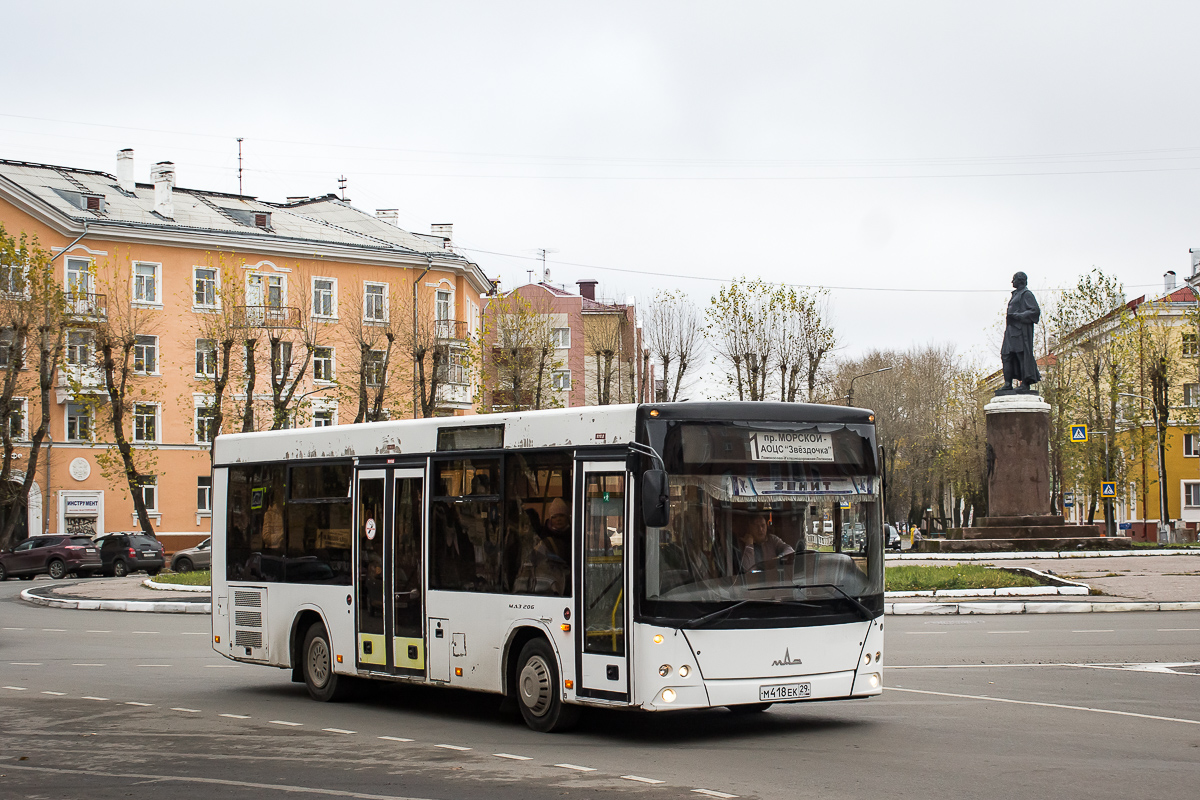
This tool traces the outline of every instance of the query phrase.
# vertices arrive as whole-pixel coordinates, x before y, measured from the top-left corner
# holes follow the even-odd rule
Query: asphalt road
[[[488,695],[376,684],[352,703],[313,703],[285,671],[229,663],[209,650],[207,617],[74,611],[31,606],[15,598],[28,582],[0,583],[0,798],[257,798],[284,797],[551,798],[626,796],[661,798],[724,796],[787,798],[1001,798],[1194,797],[1200,781],[1200,612],[887,618],[884,697],[864,701],[777,706],[755,717],[736,717],[724,710],[676,714],[592,713],[569,735],[536,735]]]

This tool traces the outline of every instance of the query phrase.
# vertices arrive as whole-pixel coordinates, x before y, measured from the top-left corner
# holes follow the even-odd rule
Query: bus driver
[[[738,572],[745,573],[778,567],[781,563],[789,563],[795,552],[793,548],[775,534],[769,532],[770,512],[754,510],[734,515],[734,527],[737,562],[735,566]]]

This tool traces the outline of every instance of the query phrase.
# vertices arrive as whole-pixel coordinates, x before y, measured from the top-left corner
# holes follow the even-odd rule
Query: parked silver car
[[[170,568],[176,572],[188,572],[194,569],[211,569],[211,539],[206,539],[194,547],[178,551],[172,556]]]

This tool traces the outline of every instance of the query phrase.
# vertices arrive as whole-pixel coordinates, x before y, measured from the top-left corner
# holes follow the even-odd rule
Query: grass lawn
[[[1038,586],[1040,581],[1028,576],[974,564],[935,566],[911,565],[888,567],[885,572],[885,590],[890,591],[913,591],[959,589],[981,589]]]
[[[156,583],[207,586],[211,585],[211,574],[209,570],[193,571],[183,573],[168,572],[163,572],[153,578]]]
[[[1138,548],[1167,549],[1191,549],[1200,548],[1200,543],[1186,543],[1160,544],[1156,542],[1133,542],[1131,547]]]

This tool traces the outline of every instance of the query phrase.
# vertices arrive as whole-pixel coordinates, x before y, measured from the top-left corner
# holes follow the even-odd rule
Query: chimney
[[[580,295],[584,298],[595,301],[595,290],[599,281],[590,279],[576,281],[579,288]]]
[[[157,162],[151,169],[151,176],[155,192],[155,204],[154,211],[165,218],[173,219],[174,215],[173,208],[172,191],[175,185],[175,170],[172,161]]]
[[[130,147],[119,151],[117,155],[117,180],[119,188],[126,193],[133,194],[135,191],[134,166],[134,152]]]
[[[398,227],[398,209],[377,209],[375,215],[377,219],[390,225]]]
[[[1176,286],[1176,274],[1174,270],[1169,270],[1164,275],[1164,284],[1165,292],[1169,294],[1175,290]]]
[[[432,235],[442,237],[445,241],[445,246],[447,250],[451,250],[453,246],[452,237],[452,231],[453,225],[449,223],[439,224],[435,223],[431,225],[431,231]]]

